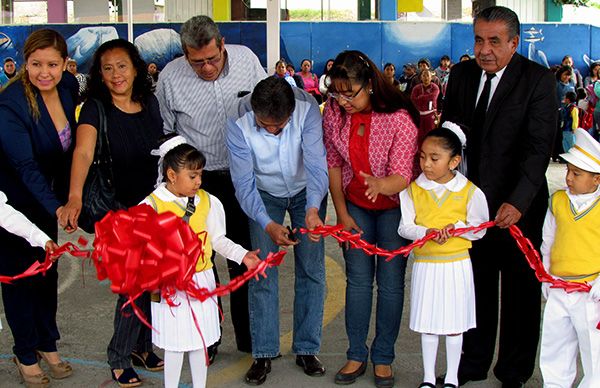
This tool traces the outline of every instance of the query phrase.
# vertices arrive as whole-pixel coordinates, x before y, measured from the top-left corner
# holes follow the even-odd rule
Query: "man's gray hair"
[[[194,49],[200,49],[206,46],[214,39],[218,48],[221,48],[222,36],[215,22],[210,17],[203,15],[199,15],[191,18],[182,25],[180,35],[183,52],[187,54],[187,48],[190,47]]]
[[[520,23],[517,14],[509,8],[500,6],[493,6],[484,9],[475,16],[473,24],[474,26],[478,20],[483,20],[488,22],[492,22],[499,21],[504,22],[507,28],[510,39],[520,35]]]

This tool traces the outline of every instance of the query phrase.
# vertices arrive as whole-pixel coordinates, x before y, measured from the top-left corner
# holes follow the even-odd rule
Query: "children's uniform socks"
[[[435,373],[435,366],[437,354],[438,345],[439,341],[439,336],[435,335],[427,334],[421,334],[422,353],[424,373],[424,382],[435,384],[436,380]]]
[[[461,356],[463,338],[463,334],[453,336],[446,336],[446,348],[447,370],[445,379],[445,383],[449,383],[458,386],[458,378],[457,374]]]
[[[192,377],[193,385],[194,388],[203,388],[206,386],[207,374],[207,360],[206,355],[203,348],[198,350],[189,352],[189,360]]]
[[[183,364],[184,352],[180,352],[170,351],[165,350],[164,355],[164,380],[165,388],[178,388],[182,366]]]
[[[165,388],[177,388],[179,385],[180,378],[185,352],[164,351],[164,380]],[[203,388],[206,386],[207,374],[206,356],[203,348],[199,350],[188,352],[193,384],[193,388]]]

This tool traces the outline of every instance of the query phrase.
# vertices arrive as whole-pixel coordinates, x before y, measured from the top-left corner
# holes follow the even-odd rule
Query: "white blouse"
[[[222,256],[238,263],[241,263],[248,250],[226,237],[226,227],[225,214],[223,206],[219,199],[209,193],[210,203],[210,208],[206,222],[207,231],[211,239],[213,249]],[[177,197],[167,189],[165,183],[162,183],[152,192],[160,199],[167,202],[174,202],[179,204],[184,208],[187,206],[188,197]],[[197,207],[201,197],[196,195],[194,202]],[[141,203],[147,204],[151,206],[150,200],[146,197]]]
[[[398,233],[403,237],[413,241],[425,237],[428,227],[415,224],[415,216],[416,218],[414,203],[408,192],[408,188],[400,193],[401,220],[398,229]],[[470,226],[476,226],[489,220],[489,213],[486,198],[482,191],[477,187],[467,205],[467,223],[457,220],[454,224],[456,228],[462,228]],[[457,192],[463,189],[468,181],[466,177],[459,172],[455,172],[455,176],[448,182],[443,184],[427,179],[422,172],[414,183],[425,190],[432,191],[440,198],[446,190],[453,192]],[[470,240],[476,240],[482,238],[485,234],[485,230],[475,233],[471,231],[460,236]]]

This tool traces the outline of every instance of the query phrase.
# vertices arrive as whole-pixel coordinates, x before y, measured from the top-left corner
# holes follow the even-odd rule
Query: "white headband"
[[[447,121],[442,124],[442,127],[448,129],[457,135],[462,146],[464,149],[466,146],[467,140],[465,134],[460,127],[460,126],[452,122]]]
[[[169,151],[182,144],[187,144],[186,140],[182,135],[178,135],[161,144],[158,149],[151,150],[151,155],[155,156],[159,156],[158,167],[158,172],[157,181],[155,187],[157,187],[162,183],[163,179],[163,175],[162,166],[164,157]]]

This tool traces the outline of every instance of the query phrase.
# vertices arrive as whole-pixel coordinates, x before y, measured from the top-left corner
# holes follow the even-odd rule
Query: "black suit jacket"
[[[68,195],[71,157],[75,142],[76,123],[74,114],[78,93],[78,83],[72,74],[64,72],[61,82],[57,86],[59,96],[73,135],[72,143],[67,151],[63,151],[59,136],[41,96],[37,94],[37,101],[41,114],[38,120],[34,119],[29,108],[22,83],[18,81],[10,85],[0,93],[0,189],[8,196],[8,203],[23,213],[35,224],[52,238],[56,239],[57,230],[56,211],[58,207],[65,203]],[[26,241],[0,229],[0,243],[5,248],[0,259],[0,269],[2,274],[14,274],[31,264],[30,253],[42,250],[30,248]]]
[[[483,128],[472,128],[473,117],[482,70],[474,60],[458,63],[452,67],[447,87],[443,113],[445,121],[452,121],[465,126],[467,133],[467,171],[478,171],[477,177],[468,172],[468,178],[481,188],[487,198],[491,219],[504,201],[516,207],[524,215],[519,224],[533,240],[541,240],[541,231],[548,199],[548,190],[545,175],[549,161],[556,129],[557,112],[554,77],[549,70],[515,53],[506,68],[490,102]],[[474,131],[481,131],[478,144],[472,145]],[[470,155],[474,148],[480,150],[478,155]],[[472,168],[472,163],[477,163],[479,168]]]

